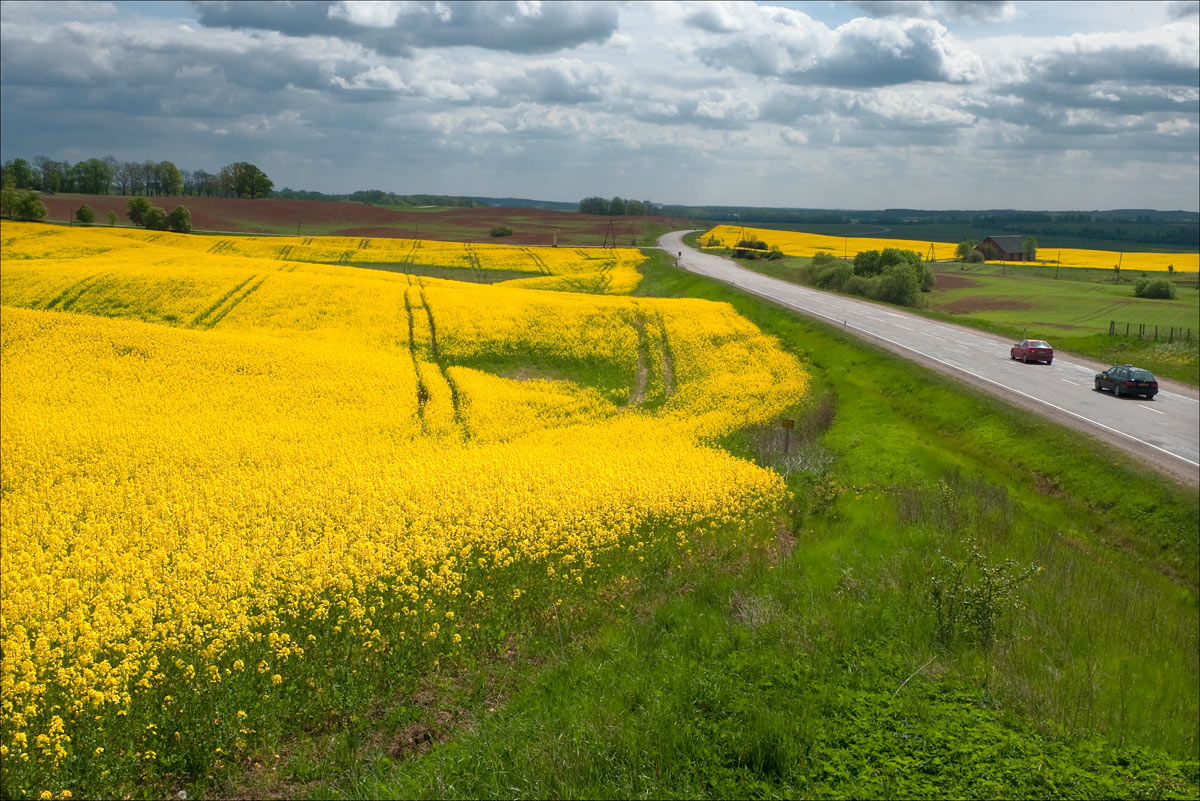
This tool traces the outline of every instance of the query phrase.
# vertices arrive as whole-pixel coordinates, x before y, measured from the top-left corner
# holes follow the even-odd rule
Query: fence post
[[[1154,337],[1155,341],[1157,341],[1158,335],[1158,326],[1156,323],[1155,328],[1155,332]]]
[[[1127,321],[1125,336],[1129,336],[1130,325]]]
[[[1110,325],[1108,333],[1110,337],[1111,336],[1115,335],[1115,320],[1110,320]]]

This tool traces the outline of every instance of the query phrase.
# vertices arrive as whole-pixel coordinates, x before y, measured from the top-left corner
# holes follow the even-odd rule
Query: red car
[[[1018,359],[1026,363],[1033,361],[1051,364],[1053,359],[1053,349],[1046,341],[1025,339],[1010,349],[1010,358],[1014,360]]]

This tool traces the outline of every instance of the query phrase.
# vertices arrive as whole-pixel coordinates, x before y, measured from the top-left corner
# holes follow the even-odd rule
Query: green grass
[[[681,556],[609,589],[595,610],[524,632],[504,654],[457,666],[376,707],[375,716],[286,743],[275,766],[246,773],[235,791],[279,791],[306,797],[1197,797],[1199,737],[1198,501],[1194,492],[1160,479],[1118,452],[778,307],[670,266],[666,254],[652,254],[639,294],[701,297],[728,302],[812,366],[814,390],[792,413],[799,421],[786,457],[775,430],[747,430],[725,439],[724,448],[785,471],[794,500],[773,547]],[[943,572],[941,555],[961,559],[968,538],[976,541],[994,571],[1006,562],[1042,569],[1015,591],[1016,607],[1000,613],[996,638],[939,640],[929,587]]]

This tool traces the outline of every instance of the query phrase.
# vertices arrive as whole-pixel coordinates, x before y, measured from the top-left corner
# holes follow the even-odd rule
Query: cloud
[[[1015,4],[1009,0],[950,0],[946,1],[930,0],[859,0],[851,3],[869,16],[881,18],[896,17],[959,20],[986,22],[1006,21],[1015,17]]]
[[[708,67],[725,67],[794,84],[868,88],[919,82],[969,83],[980,79],[984,71],[979,57],[956,43],[938,22],[913,19],[902,20],[858,18],[833,30],[800,12],[785,8],[745,6],[705,8],[685,18],[686,24],[710,34],[697,48],[697,55]]]
[[[1174,0],[1167,3],[1167,14],[1170,19],[1187,19],[1200,14],[1200,0]]]
[[[397,2],[382,0],[328,2],[273,2],[266,0],[194,2],[202,26],[274,31],[292,36],[332,36],[358,43],[384,55],[408,55],[415,49],[467,46],[517,53],[546,53],[590,43],[603,43],[617,31],[619,17],[617,5],[606,3],[516,1],[460,2],[423,1]]]

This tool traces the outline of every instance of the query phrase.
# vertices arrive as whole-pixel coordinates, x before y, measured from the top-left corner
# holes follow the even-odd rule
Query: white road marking
[[[894,327],[909,331],[914,331],[915,329],[904,326],[897,323],[893,323]]]
[[[925,336],[944,342],[948,341],[943,338],[936,335],[925,332]]]
[[[1069,380],[1060,378],[1061,381],[1071,384],[1074,386],[1080,386],[1077,383]]]
[[[1165,413],[1157,409],[1155,409],[1139,403],[1138,406],[1140,407],[1161,415],[1164,415]]]

